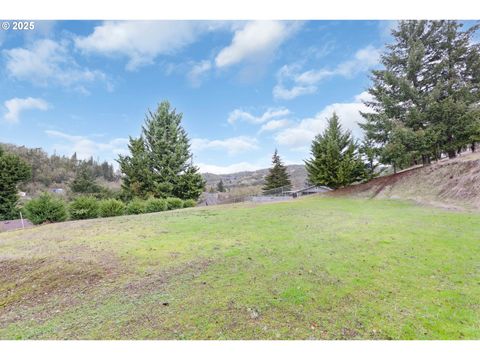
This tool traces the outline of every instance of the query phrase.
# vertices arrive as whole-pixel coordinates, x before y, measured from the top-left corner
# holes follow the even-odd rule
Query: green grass
[[[250,204],[189,209],[153,214],[55,224],[27,230],[0,234],[0,339],[360,339],[480,339],[480,213],[456,212],[418,206],[407,202],[380,200],[360,200],[312,197],[290,202],[254,206]]]

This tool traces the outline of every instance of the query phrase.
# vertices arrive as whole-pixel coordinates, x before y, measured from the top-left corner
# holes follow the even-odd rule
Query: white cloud
[[[247,60],[253,62],[268,60],[276,50],[298,27],[299,23],[280,21],[251,21],[246,23],[244,27],[235,31],[231,44],[220,51],[214,60],[217,67],[222,68],[230,66]]]
[[[290,124],[289,120],[285,119],[282,119],[278,120],[271,120],[266,123],[260,128],[259,133],[265,132],[268,131],[272,131],[277,130],[281,128],[285,127]]]
[[[33,42],[29,47],[23,48],[15,48],[2,51],[6,59],[6,69],[8,74],[15,79],[28,81],[41,86],[46,86],[51,83],[67,87],[74,87],[78,90],[85,92],[84,84],[93,82],[97,80],[106,81],[105,74],[97,70],[91,70],[79,66],[73,58],[69,55],[68,42],[66,41],[56,42],[49,39],[44,39]]]
[[[225,150],[228,154],[232,155],[256,149],[258,148],[257,139],[245,136],[240,136],[236,137],[229,138],[222,140],[211,140],[199,138],[195,138],[191,140],[191,147],[193,151],[200,151],[208,149],[214,149]]]
[[[273,96],[277,99],[290,100],[299,96],[316,92],[318,83],[327,78],[338,76],[347,78],[368,70],[377,65],[380,59],[380,49],[374,47],[370,45],[357,51],[352,59],[341,63],[332,69],[323,68],[319,69],[312,69],[301,73],[299,64],[290,65],[286,65],[281,68],[277,74],[277,83],[273,89]],[[288,87],[287,83],[291,84]]]
[[[4,116],[4,120],[11,123],[18,123],[20,119],[20,116],[23,111],[28,110],[35,109],[44,111],[48,110],[49,106],[47,102],[40,98],[35,98],[30,97],[26,98],[13,98],[4,102],[4,105],[7,110]]]
[[[233,110],[229,115],[228,119],[228,123],[233,124],[239,121],[243,121],[254,124],[261,124],[267,121],[272,119],[289,115],[291,113],[287,108],[281,107],[279,108],[269,108],[266,112],[259,116],[255,116],[248,112],[238,109]]]
[[[76,152],[78,159],[87,159],[91,157],[97,158],[98,157],[111,161],[117,158],[118,154],[127,154],[127,149],[128,139],[124,138],[116,138],[106,142],[95,141],[85,136],[67,134],[59,131],[51,130],[46,130],[45,132],[48,136],[64,140],[64,142],[55,145],[56,149],[70,155]]]
[[[380,58],[381,54],[381,49],[370,45],[366,47],[361,49],[356,52],[353,59],[342,63],[334,70],[334,73],[345,77],[349,77],[354,75],[360,72],[366,71],[375,66],[379,63]]]
[[[85,37],[76,37],[75,42],[77,48],[87,53],[95,53],[113,56],[123,56],[128,58],[127,69],[133,70],[141,66],[151,64],[159,55],[172,55],[194,42],[203,33],[224,27],[226,23],[220,22],[194,21],[106,21],[95,27],[93,32]]]
[[[212,68],[212,63],[208,60],[204,60],[194,64],[189,72],[188,71],[187,77],[189,80],[192,86],[197,87],[200,85],[207,72]]]
[[[340,119],[343,129],[351,130],[354,138],[362,138],[362,131],[357,122],[363,122],[363,118],[358,111],[366,112],[370,111],[368,107],[361,102],[372,98],[366,91],[355,96],[353,102],[347,103],[335,103],[327,106],[311,118],[302,119],[296,125],[283,130],[276,134],[275,139],[278,144],[288,146],[293,149],[305,150],[309,147],[314,137],[325,129],[327,122],[327,118],[331,117],[332,113],[336,112]]]
[[[283,65],[277,73],[277,83],[273,90],[273,95],[275,99],[279,99],[290,100],[299,96],[313,93],[318,89],[314,86],[310,85],[297,84],[293,85],[290,89],[286,88],[284,83],[290,79],[293,79],[300,70],[300,64],[293,64],[291,65]]]

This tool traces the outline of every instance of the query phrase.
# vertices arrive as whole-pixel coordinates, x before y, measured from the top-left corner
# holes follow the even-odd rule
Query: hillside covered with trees
[[[26,192],[30,196],[34,196],[42,192],[50,189],[59,188],[69,191],[76,178],[81,176],[87,172],[92,181],[102,184],[108,187],[116,187],[116,183],[120,180],[120,174],[114,170],[113,165],[105,161],[101,162],[97,161],[92,158],[85,160],[78,159],[75,152],[71,157],[56,154],[50,155],[41,148],[31,148],[9,144],[0,144],[5,152],[16,155],[26,163],[31,169],[31,177],[20,185],[19,190]]]

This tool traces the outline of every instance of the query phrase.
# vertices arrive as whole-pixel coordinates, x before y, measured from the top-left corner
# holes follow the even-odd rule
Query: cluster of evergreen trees
[[[118,161],[123,175],[122,190],[122,197],[126,199],[143,198],[177,198],[191,202],[198,199],[205,187],[205,182],[192,162],[189,140],[185,131],[181,125],[182,114],[170,108],[169,102],[163,101],[155,113],[149,112],[142,128],[142,135],[138,138],[130,138],[129,148],[131,155],[119,157]],[[33,183],[41,183],[46,186],[56,183],[67,183],[73,193],[94,195],[98,197],[111,197],[108,191],[96,182],[99,176],[108,181],[115,180],[114,167],[106,162],[100,163],[93,160],[77,160],[76,153],[71,157],[49,156],[41,150],[8,145],[8,154],[0,146],[0,219],[18,218],[18,184],[29,180]]]
[[[474,152],[480,137],[480,45],[471,39],[480,27],[480,23],[462,31],[463,25],[456,21],[401,21],[396,29],[392,30],[393,41],[380,58],[384,69],[372,71],[372,86],[368,91],[373,99],[365,102],[371,111],[361,113],[366,122],[360,124],[364,132],[364,140],[360,145],[348,131],[343,131],[335,112],[331,117],[324,132],[316,136],[311,145],[311,159],[305,161],[309,184],[324,185],[335,188],[370,179],[376,175],[379,164],[392,165],[393,171],[421,163],[425,165],[447,154],[451,159],[468,146]],[[265,190],[287,185],[288,180],[277,181],[279,171],[277,153],[275,152],[274,165],[266,179]]]
[[[156,111],[147,113],[140,138],[130,138],[129,145],[130,155],[124,156],[120,155],[118,161],[123,175],[122,189],[127,199],[136,197],[143,198],[154,197],[159,198],[176,197],[184,200],[189,199],[197,200],[205,188],[205,183],[197,167],[193,165],[188,136],[181,125],[182,114],[171,108],[169,101],[162,101]]]
[[[366,121],[361,127],[365,130],[365,138],[370,141],[380,162],[392,165],[395,170],[419,163],[427,164],[433,159],[438,159],[442,154],[446,154],[451,158],[469,145],[475,152],[475,143],[480,140],[480,45],[473,42],[472,37],[480,26],[479,24],[462,31],[462,24],[456,21],[402,21],[392,32],[394,41],[387,48],[381,59],[384,69],[372,71],[373,86],[368,90],[373,99],[365,104],[373,111],[362,114]]]
[[[365,142],[360,145],[352,136],[350,131],[344,131],[340,124],[339,118],[336,113],[333,113],[331,118],[327,119],[327,126],[323,133],[317,135],[312,142],[311,147],[311,158],[305,161],[308,178],[306,184],[327,186],[334,189],[372,178],[374,175],[378,164],[374,162],[373,155],[369,152],[372,148]],[[265,184],[263,188],[263,194],[269,194],[280,193],[291,189],[291,182],[286,168],[283,164],[276,149],[272,158],[272,167],[265,179]]]

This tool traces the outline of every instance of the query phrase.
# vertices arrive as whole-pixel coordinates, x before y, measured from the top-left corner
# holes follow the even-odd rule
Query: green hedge
[[[99,214],[99,204],[98,200],[91,196],[80,196],[75,199],[69,204],[69,208],[70,218],[74,220],[97,218]]]
[[[100,217],[107,217],[120,216],[125,214],[125,205],[122,201],[114,199],[107,199],[99,202],[99,213]]]
[[[183,200],[179,199],[179,198],[170,197],[166,199],[167,206],[167,210],[172,210],[176,209],[183,208]]]
[[[167,203],[165,199],[150,198],[146,201],[145,206],[145,212],[149,213],[158,212],[164,211],[167,210]]]
[[[186,208],[190,207],[194,207],[198,204],[197,203],[195,200],[191,199],[188,199],[183,202],[183,207]]]
[[[65,202],[62,200],[53,196],[53,195],[46,193],[42,193],[38,198],[31,200],[25,204],[24,209],[26,217],[34,224],[41,224],[49,222],[61,222],[66,220],[68,216],[67,209]]]
[[[146,202],[140,199],[134,199],[127,204],[126,209],[126,214],[132,215],[137,214],[142,214],[146,212]]]
[[[44,193],[39,198],[29,201],[24,207],[24,211],[27,218],[35,224],[41,224],[47,222],[57,222],[66,221],[70,212],[70,218],[74,220],[88,219],[100,217],[108,217],[119,216],[127,214],[139,214],[157,212],[196,206],[196,201],[191,199],[185,200],[171,197],[166,199],[150,198],[146,201],[141,199],[134,199],[126,205],[121,201],[113,198],[102,200],[98,200],[92,196],[81,196],[76,198],[72,201],[67,206],[64,201],[48,193]]]

